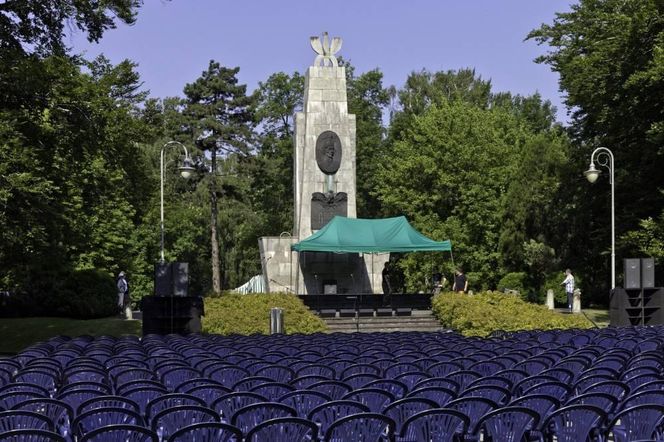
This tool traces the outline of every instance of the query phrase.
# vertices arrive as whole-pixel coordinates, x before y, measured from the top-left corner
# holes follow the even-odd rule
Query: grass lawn
[[[106,335],[117,336],[129,334],[141,335],[141,321],[135,320],[125,320],[115,317],[90,320],[83,320],[49,317],[38,317],[34,318],[0,318],[0,353],[16,353],[32,344],[60,335],[72,336],[88,335],[97,336]]]
[[[602,309],[584,309],[582,310],[587,316],[587,317],[595,323],[600,327],[607,327],[609,324],[609,311]]]

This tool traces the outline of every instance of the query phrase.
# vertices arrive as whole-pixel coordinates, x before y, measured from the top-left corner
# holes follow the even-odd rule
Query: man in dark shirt
[[[467,292],[468,285],[468,281],[466,277],[461,268],[457,268],[455,274],[453,287],[453,291],[458,292]]]

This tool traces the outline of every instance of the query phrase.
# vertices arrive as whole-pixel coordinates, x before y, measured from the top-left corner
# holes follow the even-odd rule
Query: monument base
[[[373,254],[318,252],[303,252],[299,254],[290,250],[292,245],[300,240],[294,237],[283,236],[279,237],[259,237],[259,245],[262,269],[268,292],[283,292],[312,295],[342,295],[351,293],[382,294],[382,270],[389,257],[389,253]]]

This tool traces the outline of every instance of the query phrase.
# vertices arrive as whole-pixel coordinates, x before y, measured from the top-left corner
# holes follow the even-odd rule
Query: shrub
[[[242,334],[246,335],[258,333],[269,334],[269,326],[270,308],[277,307],[284,309],[283,325],[285,333],[289,334],[302,333],[306,334],[326,331],[326,327],[323,321],[315,315],[294,295],[279,293],[271,293],[269,294],[249,294],[245,295],[233,294],[228,294],[218,297],[205,299],[205,315],[203,319],[203,332],[221,334]]]
[[[41,273],[26,285],[24,289],[12,295],[7,302],[7,310],[2,316],[34,317],[39,316],[52,316],[82,319],[91,319],[111,316],[117,313],[117,298],[115,282],[112,276],[99,270],[92,269],[63,272],[47,271]]]
[[[513,272],[507,274],[499,281],[497,289],[502,292],[506,290],[514,290],[518,291],[521,295],[525,295],[527,292],[526,281],[526,277],[527,277],[525,272]]]
[[[95,269],[73,271],[64,282],[62,290],[55,295],[55,309],[56,315],[80,319],[91,319],[111,316],[117,313],[117,291],[114,278],[108,274]]]
[[[432,301],[433,314],[441,321],[443,326],[453,329],[467,336],[486,336],[497,330],[510,331],[539,329],[584,328],[589,328],[593,325],[583,316],[571,315],[565,315],[548,310],[545,306],[527,303],[517,296],[488,291],[471,296],[463,293],[445,293],[435,296]]]

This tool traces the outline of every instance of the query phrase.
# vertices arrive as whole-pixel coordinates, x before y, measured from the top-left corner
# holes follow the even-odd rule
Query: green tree
[[[218,199],[221,194],[218,184],[218,157],[222,160],[229,157],[245,156],[250,153],[254,118],[252,110],[254,99],[246,94],[246,85],[238,84],[237,74],[240,68],[227,68],[214,61],[210,61],[209,66],[196,81],[185,86],[186,105],[184,112],[188,125],[184,131],[195,140],[196,145],[210,156],[210,172],[208,176],[210,203],[210,227],[212,290],[216,293],[220,293],[222,288],[222,280],[219,249],[218,216]]]
[[[56,2],[39,0],[11,0],[0,3],[0,49],[28,53],[35,51],[41,55],[54,54],[64,55],[68,50],[63,42],[65,34],[65,25],[77,28],[86,33],[88,40],[98,42],[106,30],[114,28],[116,19],[131,25],[135,21],[137,11],[141,4],[142,0],[106,0],[102,1],[80,0],[61,0]]]
[[[256,112],[259,130],[256,156],[247,164],[252,183],[250,197],[256,210],[263,214],[265,222],[265,229],[261,234],[277,235],[283,232],[292,230],[293,219],[293,115],[302,109],[304,86],[304,77],[295,71],[292,75],[280,72],[270,76],[265,82],[260,82],[257,92],[257,105]]]
[[[359,218],[369,218],[381,216],[381,208],[374,194],[377,183],[377,169],[386,154],[386,146],[384,142],[385,130],[383,123],[383,112],[389,103],[389,93],[383,86],[383,74],[377,68],[356,76],[355,69],[348,61],[342,60],[342,64],[346,67],[348,111],[356,116],[356,172],[357,212]]]
[[[660,173],[664,165],[664,4],[658,0],[631,1],[613,0],[583,0],[571,6],[571,12],[557,14],[552,24],[545,24],[530,33],[529,38],[552,48],[536,61],[550,65],[560,76],[560,86],[572,116],[571,132],[580,148],[574,150],[572,161],[578,173],[587,167],[592,149],[600,144],[609,147],[616,156],[616,232],[618,236],[627,235],[635,241],[650,228],[642,220],[658,217],[664,206],[664,196],[658,190],[664,188],[664,174]],[[580,223],[587,227],[576,230],[572,242],[577,244],[581,256],[577,261],[589,278],[585,278],[586,288],[595,292],[597,299],[605,300],[608,287],[609,263],[607,248],[610,243],[608,215],[608,189],[605,181],[592,187],[575,183],[568,188],[569,199],[577,203],[575,209]],[[625,254],[637,253],[640,246],[633,242],[617,244]],[[596,213],[596,218],[589,218],[585,213]]]

